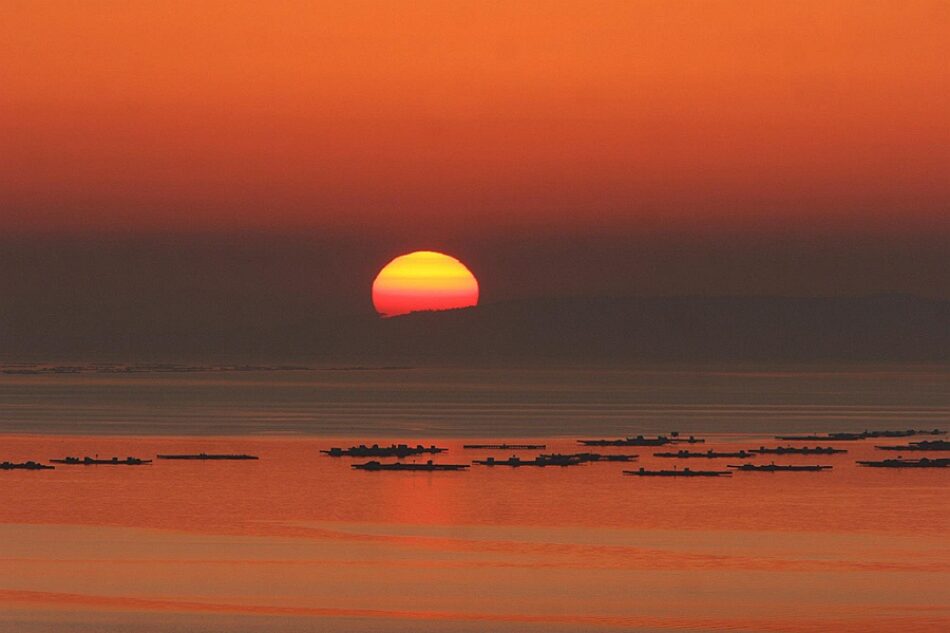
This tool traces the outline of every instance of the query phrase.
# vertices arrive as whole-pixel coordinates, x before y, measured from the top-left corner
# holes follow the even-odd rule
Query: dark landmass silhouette
[[[338,363],[418,365],[431,364],[630,364],[653,362],[785,361],[950,362],[950,301],[903,295],[876,295],[860,297],[799,298],[789,297],[704,297],[524,299],[444,312],[424,312],[383,319],[371,314],[340,316],[289,314],[279,319],[242,319],[240,315],[214,323],[178,319],[175,328],[114,318],[102,323],[63,315],[52,328],[49,319],[37,319],[37,328],[21,323],[16,327],[0,322],[0,342],[7,358],[195,360],[292,361],[315,365]]]
[[[575,361],[680,360],[795,360],[940,361],[950,360],[950,302],[903,296],[875,296],[855,298],[690,298],[571,299],[511,302],[440,314],[425,313],[385,320],[377,333],[380,348],[396,356],[427,353],[434,358],[453,356],[461,358],[526,358]]]

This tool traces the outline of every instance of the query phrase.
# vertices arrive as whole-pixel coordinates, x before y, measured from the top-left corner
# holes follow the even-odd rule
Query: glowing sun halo
[[[477,305],[479,294],[478,282],[469,269],[457,259],[441,253],[430,251],[417,251],[394,259],[381,270],[373,283],[372,296],[375,308],[382,316],[395,316],[415,311],[440,310],[468,307]]]

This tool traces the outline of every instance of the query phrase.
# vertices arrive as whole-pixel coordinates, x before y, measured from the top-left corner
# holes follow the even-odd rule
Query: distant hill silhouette
[[[950,301],[898,295],[843,298],[722,297],[525,299],[445,312],[419,313],[385,319],[369,314],[346,317],[319,317],[302,314],[253,319],[227,318],[190,323],[185,312],[170,327],[163,322],[79,320],[63,314],[54,322],[41,319],[12,328],[0,322],[1,352],[8,359],[15,357],[200,360],[204,359],[295,360],[304,362],[409,364],[418,363],[604,363],[617,364],[664,361],[950,361]]]
[[[365,350],[396,358],[416,356],[439,359],[587,361],[591,362],[761,360],[950,361],[950,302],[897,295],[848,298],[721,297],[552,299],[515,301],[441,313],[417,313],[379,321]]]

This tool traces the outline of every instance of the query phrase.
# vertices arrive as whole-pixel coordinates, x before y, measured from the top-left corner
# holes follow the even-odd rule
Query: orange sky
[[[821,223],[853,229],[897,226],[922,231],[947,230],[950,193],[950,6],[945,2],[446,2],[98,2],[93,1],[7,2],[0,29],[0,230],[105,228],[159,229],[282,228],[438,227],[450,232],[489,231],[514,226],[549,230],[655,226],[759,226]]]

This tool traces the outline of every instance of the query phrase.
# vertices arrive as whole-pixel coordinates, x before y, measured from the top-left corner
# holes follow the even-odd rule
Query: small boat
[[[89,457],[80,458],[68,456],[62,459],[54,459],[48,460],[52,463],[70,465],[125,465],[134,466],[151,464],[152,460],[130,457],[120,460],[117,456],[110,459],[101,459]]]
[[[884,468],[945,468],[950,467],[950,458],[938,458],[934,459],[924,458],[911,460],[898,458],[899,459],[887,459],[879,461],[857,461],[856,463],[862,466]]]
[[[820,446],[812,447],[787,447],[783,446],[775,447],[767,447],[761,446],[757,449],[750,449],[750,452],[760,454],[767,454],[784,455],[788,454],[803,455],[829,455],[833,454],[846,453],[848,450],[829,447],[824,447]]]
[[[832,466],[818,465],[778,465],[774,464],[762,465],[747,464],[737,465],[728,465],[728,467],[739,471],[750,472],[817,472],[832,469]]]
[[[903,445],[883,446],[876,446],[874,447],[881,450],[898,451],[950,451],[950,441],[944,440],[934,440],[932,441],[918,441]]]
[[[466,464],[435,464],[430,460],[423,464],[415,463],[400,463],[400,462],[384,464],[377,461],[371,461],[364,464],[354,464],[350,467],[356,469],[370,471],[422,471],[426,472],[443,471],[460,471],[471,467]]]
[[[663,452],[653,453],[654,457],[673,458],[738,458],[743,459],[755,457],[754,453],[745,451],[731,452],[718,452],[711,450],[704,452],[692,452],[684,450],[674,452]]]
[[[681,470],[648,470],[641,468],[633,471],[624,469],[623,474],[628,475],[646,477],[710,477],[731,476],[733,471],[718,471],[692,470],[688,467]]]
[[[54,469],[56,467],[33,461],[29,461],[18,463],[6,461],[0,463],[0,470],[43,470]]]
[[[637,436],[611,440],[607,439],[577,440],[580,444],[588,446],[663,446],[672,443],[675,441],[666,436],[658,436],[654,438],[648,438],[641,435]]]
[[[504,450],[542,450],[546,449],[546,445],[542,444],[467,444],[462,446],[465,449],[471,449]]]
[[[448,450],[432,445],[428,447],[417,445],[413,447],[406,444],[393,444],[387,447],[382,447],[377,444],[371,446],[361,445],[345,449],[336,447],[325,450],[321,450],[321,452],[332,457],[392,457],[401,458],[423,454],[438,454]]]
[[[255,460],[260,459],[256,456],[245,454],[215,454],[200,453],[196,454],[161,454],[157,455],[157,459],[176,460]]]

